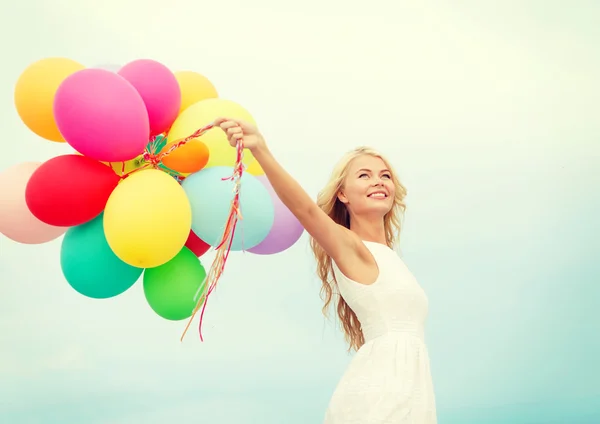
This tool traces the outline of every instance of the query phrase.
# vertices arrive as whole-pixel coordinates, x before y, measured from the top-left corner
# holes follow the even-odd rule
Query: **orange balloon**
[[[48,140],[58,142],[65,142],[56,124],[53,113],[53,104],[56,93],[59,87],[66,78],[76,72],[85,69],[84,65],[67,58],[51,57],[36,61],[27,67],[18,78],[14,92],[14,100],[18,115],[26,126],[39,136]]]
[[[201,74],[191,71],[178,71],[174,73],[180,87],[181,95],[181,104],[179,113],[186,109],[191,105],[201,100],[219,97],[216,89],[210,80]]]
[[[167,155],[163,157],[162,162],[165,166],[180,173],[194,173],[204,168],[208,162],[209,158],[209,149],[204,143],[198,140],[191,140],[184,145],[180,146]],[[167,151],[174,143],[168,143],[161,151]]]

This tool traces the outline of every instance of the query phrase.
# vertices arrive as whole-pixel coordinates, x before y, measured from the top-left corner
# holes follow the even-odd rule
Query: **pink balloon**
[[[255,254],[268,255],[282,252],[296,243],[301,236],[304,230],[302,225],[283,203],[279,198],[265,175],[256,176],[265,186],[269,192],[274,205],[275,215],[272,227],[266,238],[256,246],[252,247],[247,251]]]
[[[160,134],[168,130],[178,116],[181,104],[181,94],[180,87],[174,75],[167,67],[160,63],[152,60],[143,59],[131,62],[120,69],[118,73],[135,87],[141,96],[145,104],[149,118],[151,135],[155,135]]]
[[[48,242],[57,238],[69,228],[52,226],[44,223],[35,217],[27,207],[25,194],[27,184],[31,176],[41,163],[28,162],[16,165],[0,173],[0,233],[17,242],[28,244],[40,244]]]
[[[54,100],[54,114],[59,130],[67,142],[78,152],[98,161],[115,162],[131,160],[143,152],[150,138],[148,115],[142,98],[133,86],[126,80],[117,74],[107,70],[90,68],[79,71],[67,77],[59,87]]]

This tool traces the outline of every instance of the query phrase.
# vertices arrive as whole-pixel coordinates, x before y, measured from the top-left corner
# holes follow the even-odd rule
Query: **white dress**
[[[325,416],[324,424],[437,424],[435,400],[428,355],[424,337],[424,327],[428,311],[428,299],[415,278],[395,251],[382,244],[371,242],[364,242],[375,258],[379,269],[379,276],[373,285],[360,284],[346,277],[334,262],[333,267],[340,293],[361,322],[365,343],[357,352],[334,392]]]

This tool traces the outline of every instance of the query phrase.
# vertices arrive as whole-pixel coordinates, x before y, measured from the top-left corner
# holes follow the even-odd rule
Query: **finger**
[[[225,117],[220,117],[216,119],[215,119],[213,123],[214,126],[220,126],[224,123],[228,121],[230,121],[230,119]]]
[[[229,143],[232,147],[236,147],[239,142],[243,140],[243,135],[236,134],[228,138]]]
[[[238,125],[235,121],[228,118],[218,118],[218,119],[214,121],[213,125],[219,127],[224,130]]]
[[[228,136],[238,135],[237,134],[243,135],[243,131],[239,126],[235,126],[235,127],[228,128],[227,131],[226,130]]]
[[[221,122],[220,128],[224,131],[226,131],[231,128],[239,127],[239,125],[234,121],[229,120],[222,123]]]
[[[232,146],[234,146],[243,139],[243,134],[237,133],[228,137],[229,141]]]

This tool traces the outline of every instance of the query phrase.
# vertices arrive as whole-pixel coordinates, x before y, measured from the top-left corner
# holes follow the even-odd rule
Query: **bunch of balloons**
[[[262,255],[280,253],[296,243],[303,231],[302,226],[278,198],[251,152],[243,150],[243,164],[235,149],[230,147],[223,131],[210,125],[217,117],[224,116],[255,123],[249,112],[235,102],[219,98],[214,86],[206,77],[193,71],[171,72],[165,65],[153,60],[135,60],[117,69],[89,68],[68,58],[46,58],[31,64],[18,79],[14,95],[16,110],[26,126],[41,138],[70,145],[75,152],[54,157],[43,163],[25,162],[0,172],[0,233],[17,242],[29,244],[46,243],[63,235],[60,262],[65,279],[79,294],[98,299],[110,298],[125,292],[141,278],[148,305],[161,317],[171,320],[189,319],[198,307],[198,293],[207,291],[207,272],[199,258],[212,248],[222,250],[225,225],[230,217],[236,182],[230,177],[240,167],[238,203],[241,218],[226,247],[227,251],[245,251]]]

